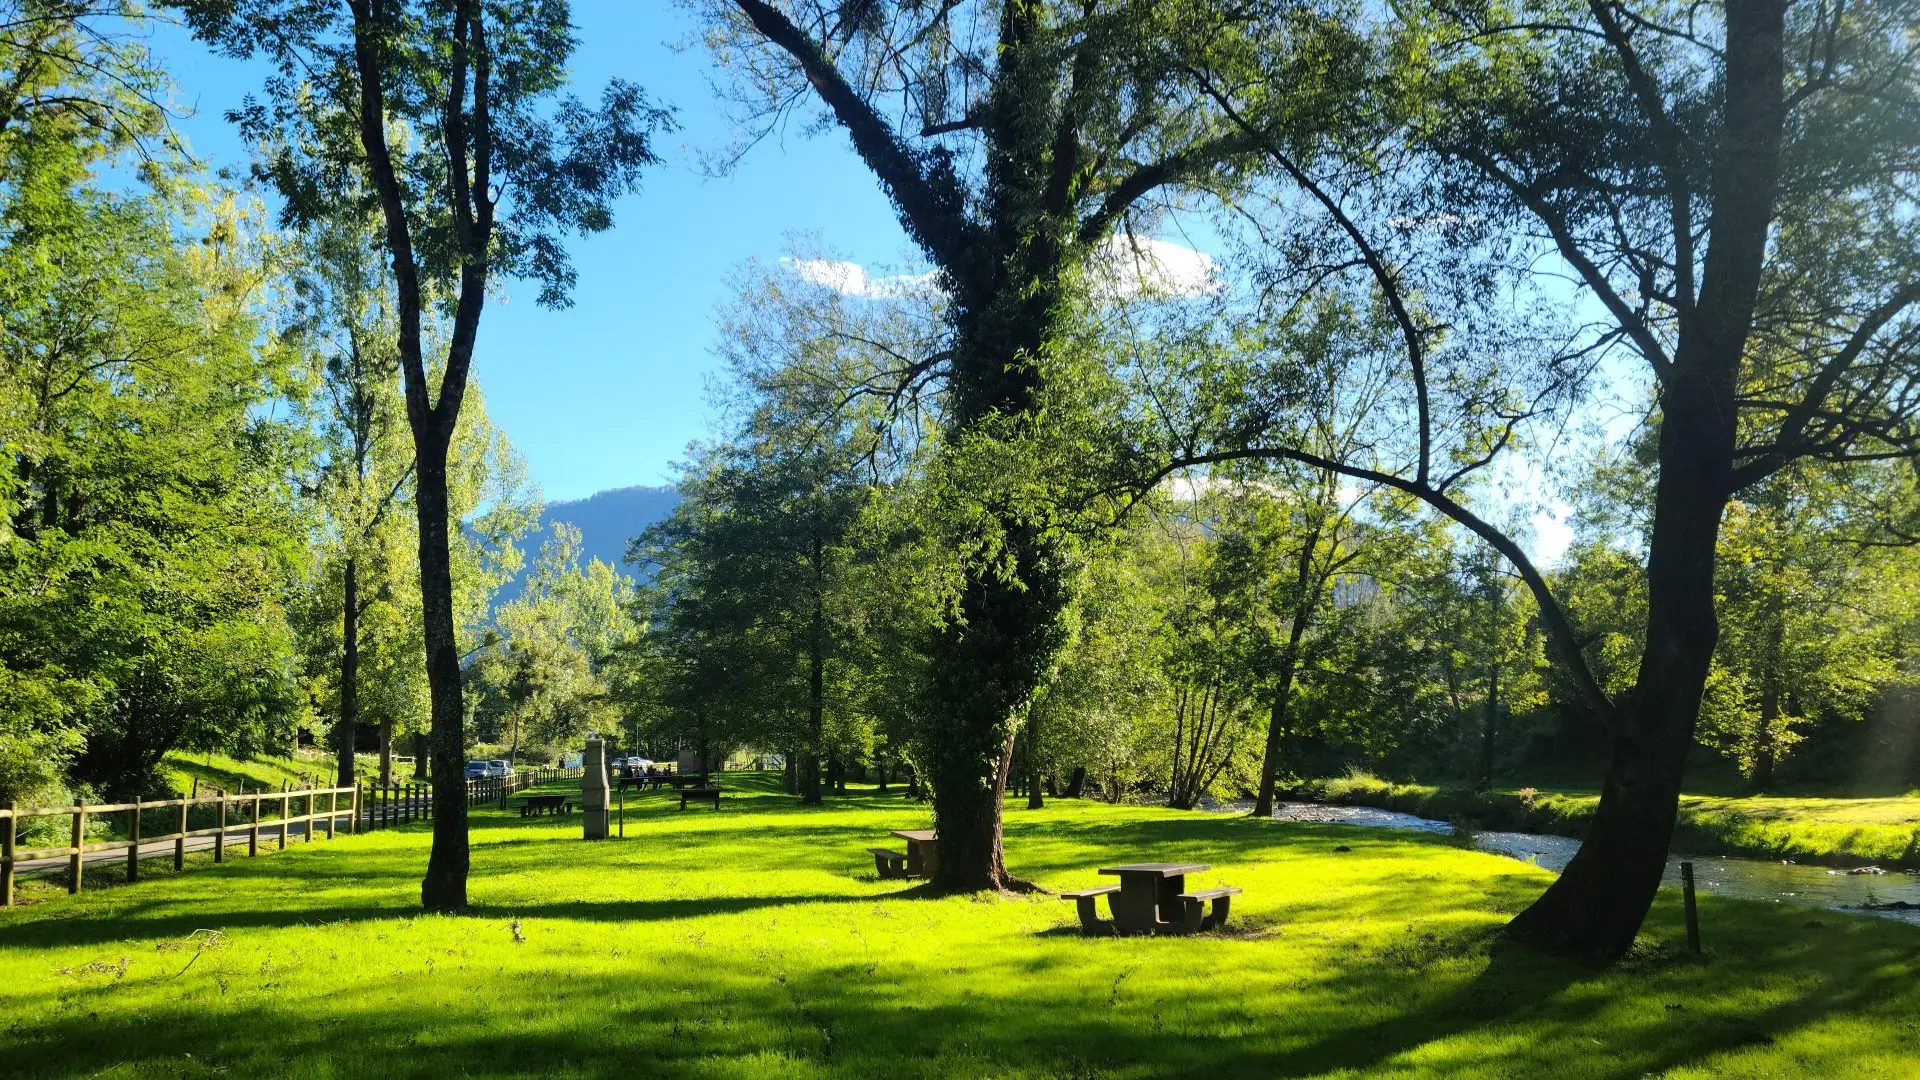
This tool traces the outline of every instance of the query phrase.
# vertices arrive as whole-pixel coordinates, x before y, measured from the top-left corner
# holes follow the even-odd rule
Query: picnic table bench
[[[689,800],[700,801],[710,801],[717,812],[720,805],[721,789],[712,787],[683,788],[680,792],[680,809],[685,810]]]
[[[554,814],[571,813],[573,806],[573,800],[568,794],[536,794],[523,797],[519,808],[521,817],[536,816],[544,814]]]
[[[908,854],[878,847],[866,849],[875,857],[877,875],[882,879],[903,879],[909,877],[907,866]]]
[[[1185,874],[1211,870],[1206,864],[1142,863],[1100,869],[1100,874],[1120,877],[1121,883],[1061,893],[1061,898],[1075,901],[1084,932],[1091,934],[1135,934],[1148,933],[1185,934],[1220,928],[1228,918],[1231,896],[1241,894],[1242,889],[1226,886],[1188,892],[1184,885]],[[1099,919],[1095,900],[1106,895],[1113,918],[1109,921]]]
[[[905,860],[904,877],[932,878],[938,869],[938,852],[937,835],[934,830],[896,830],[889,834],[906,841],[907,849]]]

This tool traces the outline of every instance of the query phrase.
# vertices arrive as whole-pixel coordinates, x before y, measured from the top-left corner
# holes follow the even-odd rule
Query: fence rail
[[[331,841],[344,817],[347,832],[399,826],[430,816],[434,801],[432,783],[419,781],[405,783],[214,794],[107,804],[78,804],[70,807],[0,808],[0,907],[13,905],[15,880],[20,864],[64,859],[70,894],[82,892],[87,855],[125,851],[127,881],[138,882],[141,859],[171,856],[174,870],[182,870],[189,841],[211,838],[211,848],[216,863],[224,862],[228,847],[244,836],[249,857],[258,854],[263,830],[279,850],[285,850],[294,825],[301,826],[299,834],[310,843],[321,829]],[[467,805],[494,803],[505,809],[509,795],[537,785],[581,777],[584,769],[543,767],[522,770],[511,776],[466,779]],[[20,849],[20,823],[31,819],[69,817],[67,844]],[[89,841],[87,822],[112,814],[127,815],[124,838]],[[213,808],[218,818],[213,826],[190,828],[189,812],[198,807]],[[144,828],[155,812],[168,812],[164,833],[147,833]],[[57,865],[33,867],[28,872],[57,869]],[[277,812],[264,818],[263,807]]]

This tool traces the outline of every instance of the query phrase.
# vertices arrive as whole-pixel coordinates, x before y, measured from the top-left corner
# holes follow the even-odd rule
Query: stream
[[[1695,856],[1670,854],[1662,885],[1679,889],[1681,882],[1679,864],[1683,859],[1694,863],[1696,887],[1702,891],[1748,899],[1822,907],[1889,918],[1920,926],[1920,876],[1898,871],[1876,874],[1850,874],[1846,870],[1730,856]],[[1450,823],[1377,808],[1290,802],[1278,804],[1274,817],[1279,820],[1387,828],[1444,834],[1455,831]],[[1567,866],[1581,841],[1563,836],[1477,830],[1472,835],[1473,848],[1518,859],[1557,872]],[[1914,909],[1873,909],[1866,906],[1901,901],[1916,905]],[[1217,809],[1248,811],[1252,804],[1220,804]]]

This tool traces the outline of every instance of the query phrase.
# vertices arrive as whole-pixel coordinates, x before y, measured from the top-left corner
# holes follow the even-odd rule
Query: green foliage
[[[155,158],[147,191],[108,192],[86,170],[124,147],[144,148],[155,118],[141,96],[159,80],[138,49],[110,46],[65,6],[49,5],[43,23],[29,19],[9,32],[52,32],[45,49],[5,53],[28,98],[43,105],[72,89],[71,109],[20,116],[33,137],[5,140],[0,206],[0,432],[11,465],[0,488],[0,711],[0,797],[31,797],[64,772],[111,795],[145,791],[163,754],[173,748],[256,750],[289,740],[302,708],[290,677],[293,642],[285,621],[289,587],[304,571],[305,526],[297,517],[295,480],[307,449],[304,434],[272,405],[306,392],[299,354],[271,335],[261,316],[283,253],[255,209]]]
[[[577,747],[588,734],[611,734],[617,729],[617,710],[604,674],[618,651],[630,645],[639,630],[633,620],[635,585],[612,567],[596,558],[582,564],[579,529],[559,521],[540,549],[518,595],[498,608],[493,620],[501,641],[477,654],[468,671],[478,690],[473,738],[483,731],[499,733],[506,743],[508,760],[528,760],[527,748],[542,748],[542,752]]]

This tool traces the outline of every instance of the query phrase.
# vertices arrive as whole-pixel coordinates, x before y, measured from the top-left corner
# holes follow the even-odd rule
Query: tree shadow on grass
[[[7,927],[6,945],[21,948],[49,948],[183,939],[197,930],[233,930],[328,925],[342,922],[393,921],[433,918],[415,904],[316,904],[300,908],[269,910],[210,907],[196,912],[180,912],[174,903],[148,905],[138,903],[117,905],[107,917],[50,919]],[[870,904],[891,899],[913,899],[915,890],[878,895],[806,894],[569,901],[558,899],[528,903],[476,904],[449,918],[492,920],[514,917],[626,923],[665,921],[739,913],[765,908],[805,904]]]

